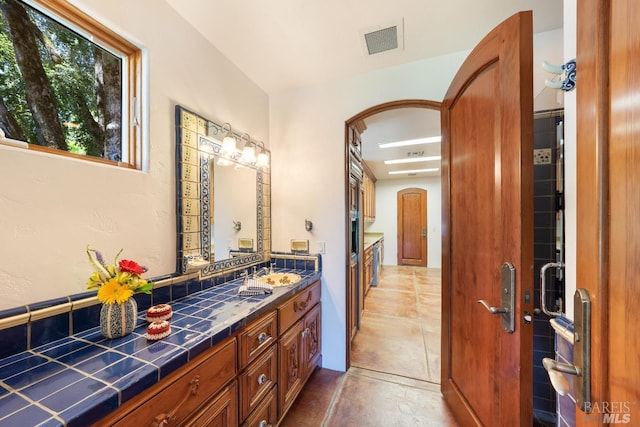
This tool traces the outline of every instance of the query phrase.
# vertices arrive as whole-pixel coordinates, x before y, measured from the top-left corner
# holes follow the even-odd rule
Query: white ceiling
[[[253,81],[270,95],[297,88],[350,77],[374,70],[450,53],[472,49],[497,23],[522,10],[534,10],[534,33],[562,28],[562,0],[392,0],[165,0]],[[400,134],[397,129],[413,129],[411,124],[426,110],[410,112],[405,109],[366,120],[368,129],[363,136],[366,144],[373,140],[381,140],[382,136],[394,140],[414,138],[413,134]],[[372,55],[366,53],[363,34],[398,24],[402,26],[404,35],[402,48]],[[369,155],[372,162],[382,154],[372,154],[365,144],[365,160]],[[396,155],[407,155],[405,150]]]
[[[389,165],[384,165],[384,160],[405,159],[417,155],[421,157],[439,156],[441,143],[433,143],[392,148],[378,148],[378,144],[406,140],[412,140],[440,135],[440,113],[435,110],[420,108],[402,108],[379,113],[364,120],[367,128],[362,135],[362,156],[373,173],[378,180],[408,178],[407,174],[389,175],[389,171],[410,170],[428,168],[438,168],[438,171],[414,174],[410,176],[440,176],[440,160],[434,160],[426,162]]]

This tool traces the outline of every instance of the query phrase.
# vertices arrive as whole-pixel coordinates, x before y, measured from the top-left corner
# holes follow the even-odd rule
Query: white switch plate
[[[324,241],[321,241],[317,242],[317,253],[322,254],[326,253],[325,252],[325,243]]]

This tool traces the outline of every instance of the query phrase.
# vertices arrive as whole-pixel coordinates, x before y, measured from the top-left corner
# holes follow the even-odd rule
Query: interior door
[[[613,424],[640,425],[640,372],[639,368],[640,338],[637,328],[640,323],[640,196],[640,129],[638,125],[640,114],[638,95],[640,91],[640,28],[637,24],[640,8],[638,0],[582,0],[577,3],[577,59],[580,75],[576,96],[577,102],[577,263],[576,279],[577,287],[588,289],[591,301],[591,412],[586,414],[578,410],[575,425],[587,427]]]
[[[528,11],[513,15],[489,33],[469,55],[454,78],[443,102],[442,113],[443,147],[443,234],[442,369],[441,388],[446,401],[461,425],[522,426],[532,424],[532,362],[533,326],[529,319],[533,311],[533,166],[532,13]],[[502,313],[492,314],[487,308],[494,307],[497,312],[503,308],[503,269],[509,282],[514,282],[514,305],[507,308],[514,320],[512,333],[503,330]],[[488,307],[478,304],[479,299],[486,301]]]
[[[398,265],[427,266],[427,207],[426,190],[417,188],[409,188],[398,191],[397,198]]]

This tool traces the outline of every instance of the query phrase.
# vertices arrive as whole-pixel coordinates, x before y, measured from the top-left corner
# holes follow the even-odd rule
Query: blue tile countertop
[[[242,280],[234,280],[172,302],[171,335],[160,341],[147,341],[144,312],[139,313],[139,324],[131,335],[113,340],[105,339],[97,327],[0,360],[0,426],[86,426],[99,420],[133,397],[156,383],[206,350],[235,333],[248,324],[320,278],[318,271],[277,269],[276,272],[294,272],[303,278],[295,285],[275,288],[273,294],[239,298],[237,291]]]

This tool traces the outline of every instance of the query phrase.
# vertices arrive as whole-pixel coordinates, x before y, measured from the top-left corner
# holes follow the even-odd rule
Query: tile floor
[[[440,374],[440,270],[403,266],[384,266],[377,288],[371,288],[366,298],[361,328],[352,343],[351,368],[345,373],[322,369],[316,370],[280,426],[289,427],[405,426],[458,426],[445,406],[439,390]]]

